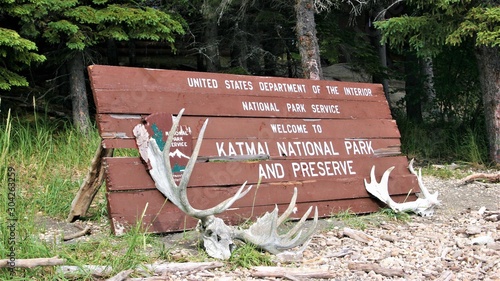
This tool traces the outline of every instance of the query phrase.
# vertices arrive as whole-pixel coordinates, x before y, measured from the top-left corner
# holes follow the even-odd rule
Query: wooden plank
[[[322,139],[337,138],[401,138],[395,121],[388,119],[340,120],[332,119],[293,119],[259,118],[213,117],[209,119],[204,139],[248,138],[249,139],[318,138]],[[134,138],[132,131],[135,126],[141,122],[136,116],[130,119],[124,118],[116,118],[111,115],[99,115],[98,118],[99,127],[101,136],[105,139],[110,138],[118,138],[123,139],[130,138]],[[197,137],[204,121],[208,118],[200,117],[186,116],[181,119],[180,125],[189,128],[193,137]]]
[[[360,177],[344,177],[334,180],[321,179],[308,181],[299,181],[264,183],[258,186],[254,183],[251,193],[237,201],[233,207],[246,207],[255,205],[258,206],[280,204],[286,204],[290,200],[282,195],[285,194],[292,194],[295,187],[299,190],[297,202],[313,202],[370,197],[365,189],[360,187],[364,179]],[[216,205],[224,200],[233,196],[241,185],[224,187],[216,186],[210,186],[188,187],[187,192],[191,205],[199,209],[205,209]],[[413,176],[395,175],[390,176],[389,191],[391,196],[405,194],[409,193],[405,186],[414,184],[416,180]],[[126,190],[118,190],[121,192],[140,192],[157,189],[151,188],[140,188],[143,186],[137,186]],[[117,192],[116,188],[108,187],[109,194]]]
[[[180,231],[194,228],[197,224],[197,220],[187,216],[175,206],[169,202],[156,190],[136,192],[116,192],[108,194],[108,199],[109,213],[115,234],[121,234],[124,228],[134,224],[140,218],[148,232],[159,233]],[[356,213],[368,213],[378,211],[382,206],[375,200],[368,197],[362,198],[313,202],[297,203],[297,213],[290,215],[290,219],[299,219],[310,206],[317,206],[320,217],[328,217],[335,213],[347,210]],[[229,225],[236,225],[241,223],[250,218],[254,219],[259,216],[274,209],[274,204],[272,205],[264,205],[245,207],[231,208],[217,216],[221,218]],[[395,202],[403,202],[406,200],[415,200],[415,196],[400,195],[392,197]],[[278,205],[281,214],[288,206],[288,202]],[[286,197],[287,201],[291,198],[291,193],[282,194],[282,197]],[[141,218],[140,217],[147,204],[147,211],[145,217]]]
[[[94,96],[102,91],[109,90],[113,91],[118,90],[138,92],[137,100],[149,99],[149,92],[192,93],[241,95],[250,96],[284,96],[291,99],[300,98],[320,98],[339,99],[363,101],[370,100],[385,101],[382,85],[378,84],[344,82],[324,80],[294,79],[275,77],[266,77],[200,72],[194,72],[124,67],[97,65],[91,65],[88,69]],[[113,103],[113,100],[102,100],[106,102]],[[131,109],[135,103],[130,103]],[[103,104],[97,103],[98,107]]]
[[[372,165],[376,165],[376,175],[378,179],[388,167],[395,166],[390,176],[410,175],[407,166],[407,159],[403,156],[397,157],[369,158],[352,158],[351,171],[339,169],[335,171],[347,172],[329,176],[320,176],[319,164],[313,164],[331,161],[326,159],[304,160],[285,160],[250,162],[209,162],[196,164],[190,179],[189,186],[223,186],[240,185],[245,182],[249,184],[256,184],[259,180],[260,170],[276,164],[283,166],[283,177],[262,177],[262,183],[268,183],[291,182],[327,180],[333,183],[346,178],[355,178],[358,184],[357,188],[364,191],[363,178],[369,178]],[[113,157],[104,159],[107,172],[107,185],[109,191],[118,191],[140,189],[155,189],[154,183],[139,158],[128,158]],[[338,161],[350,161],[340,157]],[[334,172],[331,168],[330,173]]]
[[[392,138],[390,139],[365,139],[372,141],[373,153],[375,157],[395,156],[401,154],[400,141],[399,139]],[[209,159],[219,158],[218,145],[221,145],[219,140],[209,139],[204,139],[202,145],[199,158],[199,161],[209,161]],[[138,148],[134,139],[129,138],[127,139],[106,139],[102,140],[103,146],[105,148]],[[279,140],[271,140],[260,140],[263,142],[267,142],[270,152],[270,159],[283,158],[278,156],[277,144]],[[330,139],[332,140],[310,139],[303,139],[302,142],[309,142],[313,141],[318,142],[324,141],[333,142],[333,147],[340,146],[345,148],[345,143],[341,144],[346,140]],[[234,139],[229,141],[248,144],[248,143],[256,145],[256,141],[249,141],[245,139]],[[291,153],[287,158],[294,157]],[[240,148],[236,148],[237,153]]]
[[[391,119],[391,114],[386,101],[363,101],[364,105],[360,106],[361,101],[324,99],[319,98],[299,99],[291,99],[287,97],[270,97],[215,94],[196,93],[148,92],[145,99],[143,91],[131,91],[116,90],[112,91],[98,92],[95,98],[98,105],[99,114],[142,114],[146,115],[156,112],[178,113],[180,109],[187,108],[186,115],[219,116],[262,117],[291,118],[323,118],[346,119],[368,119],[372,118]]]

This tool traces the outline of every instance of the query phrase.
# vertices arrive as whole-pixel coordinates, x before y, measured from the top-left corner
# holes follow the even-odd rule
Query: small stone
[[[471,235],[475,235],[481,233],[481,228],[477,226],[469,226],[465,231],[466,234]]]

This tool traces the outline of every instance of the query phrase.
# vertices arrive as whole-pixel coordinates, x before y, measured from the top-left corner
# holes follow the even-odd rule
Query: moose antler
[[[203,124],[194,149],[178,185],[174,182],[169,155],[170,147],[184,109],[182,109],[177,116],[173,118],[173,124],[162,152],[154,139],[150,137],[143,124],[137,125],[134,129],[134,133],[142,158],[151,165],[149,172],[155,182],[155,187],[175,205],[188,215],[199,219],[198,229],[202,234],[205,249],[210,256],[222,259],[228,259],[234,246],[232,239],[237,239],[252,243],[258,247],[274,254],[297,246],[307,241],[312,234],[317,223],[318,214],[316,209],[313,226],[303,236],[301,228],[312,210],[312,206],[293,229],[287,235],[279,235],[277,231],[278,226],[290,215],[295,207],[297,192],[296,187],[289,206],[283,215],[278,218],[278,211],[277,206],[272,213],[267,213],[262,217],[257,219],[256,223],[246,230],[230,228],[221,219],[214,216],[226,210],[236,201],[243,197],[251,190],[252,186],[245,189],[246,182],[242,185],[233,197],[227,199],[216,206],[206,210],[199,210],[192,207],[187,197],[186,189],[199,152],[206,127],[208,123],[208,118]]]
[[[260,248],[274,254],[278,254],[284,250],[296,247],[304,243],[310,238],[314,231],[318,220],[318,211],[316,206],[315,211],[313,226],[309,228],[309,231],[302,235],[302,228],[305,221],[311,212],[312,210],[312,205],[302,217],[300,221],[288,232],[282,235],[278,234],[278,227],[288,218],[295,208],[295,205],[297,197],[297,189],[295,186],[293,196],[289,205],[285,212],[280,216],[278,218],[278,207],[276,206],[274,210],[257,219],[257,221],[247,229],[243,230],[235,230],[235,238],[257,245]]]
[[[186,166],[179,185],[176,184],[173,177],[169,154],[171,144],[184,110],[183,108],[175,119],[174,117],[172,128],[169,133],[163,152],[161,151],[156,142],[153,138],[149,142],[148,158],[153,169],[149,170],[158,190],[168,198],[173,203],[188,215],[203,221],[210,219],[214,215],[221,213],[227,209],[237,200],[241,198],[249,192],[252,186],[244,190],[246,181],[234,196],[222,202],[216,206],[206,210],[200,210],[196,209],[191,206],[187,197],[186,189],[199,152],[206,127],[208,123],[208,118],[204,123],[201,129],[199,136],[192,154]],[[147,132],[143,125],[139,124],[133,132],[142,130],[142,134]]]
[[[434,212],[435,207],[439,205],[440,201],[437,199],[438,195],[438,191],[433,194],[432,195],[424,185],[422,180],[421,169],[420,169],[418,175],[413,168],[413,158],[409,164],[409,171],[417,177],[418,184],[423,195],[415,201],[411,202],[397,203],[391,199],[388,190],[388,182],[389,176],[394,167],[391,167],[385,171],[379,184],[375,177],[375,166],[372,166],[369,184],[365,178],[365,187],[368,192],[386,204],[392,209],[397,212],[402,212],[411,211],[422,216],[432,216]]]

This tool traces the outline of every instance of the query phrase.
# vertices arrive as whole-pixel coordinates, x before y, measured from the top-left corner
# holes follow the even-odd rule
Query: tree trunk
[[[90,120],[85,80],[84,73],[83,52],[77,52],[73,58],[69,62],[69,66],[70,78],[69,80],[71,97],[72,101],[72,110],[73,122],[76,127],[84,134],[88,134],[90,130]]]
[[[437,113],[435,101],[436,97],[436,92],[434,86],[434,73],[433,62],[431,57],[426,57],[422,59],[422,72],[424,77],[423,82],[423,89],[425,94],[425,98],[423,104],[423,108],[424,114],[428,115],[432,117],[436,117]]]
[[[107,40],[107,50],[108,64],[111,65],[118,65],[118,61],[117,46],[116,41],[113,39],[111,38]]]
[[[381,35],[379,30],[378,29],[376,33],[377,43],[377,48],[379,56],[381,66],[385,69],[388,69],[386,44],[381,44]],[[385,97],[389,104],[391,104],[390,101],[390,94],[389,83],[385,73],[384,72],[385,76],[377,78],[383,86]]]
[[[406,110],[407,118],[412,121],[417,122],[423,122],[422,109],[421,92],[422,88],[420,84],[418,79],[420,71],[418,59],[416,55],[407,50],[407,53],[405,57],[404,67],[405,67],[405,93]]]
[[[373,77],[373,82],[383,84],[384,94],[390,106],[392,111],[390,96],[389,82],[388,77],[387,71],[388,67],[387,52],[386,44],[382,42],[381,31],[373,27],[372,17],[368,24],[368,32],[370,36],[370,42],[377,50],[381,67],[384,70],[383,73],[375,74]],[[385,12],[383,11],[383,7],[379,5],[376,5],[374,14],[377,16],[381,13],[384,13],[383,19],[385,19]]]
[[[489,152],[490,160],[500,164],[500,47],[490,47],[482,46],[477,48],[477,59],[480,76],[480,81],[483,97],[484,112],[486,120],[486,126],[489,144]]]
[[[318,42],[316,34],[316,28],[314,14],[314,5],[312,0],[296,0],[295,11],[297,20],[296,27],[299,46],[299,50],[301,58],[301,64],[304,78],[318,80],[323,78],[320,59],[320,55]]]
[[[210,0],[205,0],[202,7],[202,11],[204,22],[204,35],[205,51],[206,71],[211,72],[217,72],[221,69],[220,62],[218,43],[218,28],[217,21],[216,4],[210,3],[209,4]]]
[[[231,47],[231,68],[237,68],[239,67],[247,71],[247,63],[248,47],[248,43],[246,37],[246,19],[244,19],[237,23],[236,23],[234,36],[233,41]]]
[[[128,50],[129,66],[136,66],[137,62],[136,57],[136,52],[135,43],[133,40],[129,40],[131,41],[128,41]]]
[[[206,44],[205,48],[206,60],[205,58],[206,64],[206,70],[209,72],[217,72],[220,68],[220,61],[218,45],[218,41],[217,37],[218,31],[217,23],[215,19],[211,20],[210,19],[205,21],[206,26],[204,31],[205,39],[205,44]]]

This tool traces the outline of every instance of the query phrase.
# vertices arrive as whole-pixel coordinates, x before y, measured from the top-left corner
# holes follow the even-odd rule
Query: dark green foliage
[[[24,76],[22,70],[34,62],[41,62],[45,60],[45,56],[36,53],[39,48],[42,53],[51,50],[51,55],[55,54],[52,50],[60,50],[58,59],[51,58],[52,65],[57,60],[64,62],[68,57],[68,50],[84,50],[111,39],[119,41],[128,41],[133,39],[169,42],[172,48],[176,34],[184,34],[183,22],[158,8],[148,7],[145,1],[110,1],[46,0],[26,1],[3,1],[0,6],[0,89],[8,90],[13,86],[28,86],[28,82]]]
[[[458,1],[441,0],[435,1],[413,0],[407,2],[409,9],[414,12],[404,16],[392,18],[388,20],[375,22],[375,26],[382,31],[383,41],[390,43],[393,47],[401,49],[407,44],[416,51],[419,56],[424,57],[430,57],[434,56],[442,50],[442,46],[447,45],[458,45],[464,42],[468,38],[474,38],[474,45],[496,46],[500,46],[500,7],[492,1],[476,1],[472,0]]]
[[[131,0],[121,4],[116,4],[111,1],[96,1],[92,3],[70,0],[68,1],[47,1],[42,5],[25,4],[36,16],[32,18],[20,17],[27,27],[31,23],[35,23],[37,32],[50,44],[65,44],[67,48],[75,50],[82,50],[109,39],[114,39],[120,41],[125,41],[133,39],[174,42],[175,35],[184,33],[181,23],[174,19],[168,14],[158,9],[142,6],[136,6]],[[27,29],[23,27],[23,31],[27,32],[33,28]]]
[[[28,84],[27,79],[18,73],[23,69],[33,63],[45,61],[45,57],[37,53],[38,48],[34,42],[22,37],[18,32],[10,26],[11,24],[5,21],[12,21],[12,19],[8,18],[8,12],[15,7],[14,1],[1,1],[0,4],[0,90],[10,90],[12,86],[27,86]],[[2,25],[2,19],[6,23]]]
[[[317,16],[317,27],[320,46],[321,56],[326,65],[329,65],[341,62],[347,62],[351,68],[378,77],[385,77],[386,70],[381,66],[379,57],[376,49],[370,42],[369,37],[370,35],[360,31],[358,26],[351,25],[341,26],[338,19],[342,18],[342,14],[336,11],[332,11],[324,15]]]
[[[436,94],[432,109],[427,110],[423,122],[419,123],[408,120],[404,112],[396,112],[397,123],[402,136],[402,151],[410,157],[448,162],[449,161],[460,161],[478,163],[488,163],[487,141],[478,71],[473,48],[470,44],[457,47],[444,47],[445,51],[439,54],[434,60],[434,86]]]
[[[479,74],[472,44],[459,47],[444,47],[444,52],[437,56],[434,61],[434,78],[436,94],[435,104],[437,109],[438,116],[431,116],[437,121],[442,122],[446,121],[467,124],[473,124],[478,122],[478,119],[482,119],[482,109],[481,90],[479,82]]]

